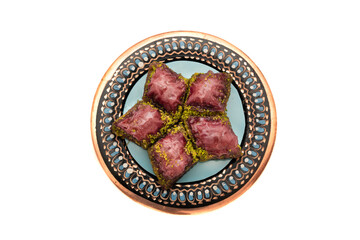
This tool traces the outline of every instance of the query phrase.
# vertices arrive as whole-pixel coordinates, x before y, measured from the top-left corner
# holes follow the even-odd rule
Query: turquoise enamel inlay
[[[256,114],[257,118],[264,118],[265,117],[265,113],[258,113]]]
[[[117,164],[121,161],[122,157],[121,156],[121,160],[120,157],[117,158],[114,160],[114,163]]]
[[[221,192],[220,188],[215,185],[215,186],[212,187],[213,190],[215,194],[219,195]]]
[[[260,132],[258,133],[262,133],[266,130],[264,128],[260,127],[255,127],[255,131]]]
[[[236,182],[233,176],[229,176],[228,179],[230,183],[234,185],[235,183],[236,185]]]
[[[166,190],[164,190],[161,194],[162,197],[165,198],[168,196],[168,191]]]
[[[142,53],[144,54],[141,54],[141,56],[146,63],[149,59],[148,55],[146,53]]]
[[[208,49],[209,49],[207,45],[204,45],[202,49],[202,50],[204,53],[208,53]]]
[[[260,111],[264,111],[264,107],[259,105],[257,105],[255,106],[256,110]]]
[[[197,200],[202,200],[203,199],[203,195],[201,191],[198,191],[197,194]]]
[[[254,98],[255,97],[260,97],[261,95],[261,91],[258,91],[252,94]],[[249,77],[249,79],[250,79],[250,78]]]
[[[124,162],[126,163],[124,163],[120,165],[119,166],[119,170],[121,171],[127,168],[128,167],[128,163]]]
[[[136,184],[138,182],[139,178],[137,177],[134,178],[130,181],[134,184]]]
[[[149,185],[146,190],[148,193],[151,193],[152,189],[153,191],[154,185]]]
[[[236,169],[235,174],[238,178],[241,178],[242,176],[241,172],[238,170],[237,171]]]
[[[155,188],[157,189],[153,192],[153,196],[157,197],[158,195],[159,197],[160,189],[159,188]]]
[[[262,125],[266,124],[266,120],[261,119],[263,120],[256,119],[256,122],[261,125]]]
[[[130,71],[134,72],[136,69],[135,65],[129,65],[129,67]]]
[[[253,82],[253,78],[248,78],[245,82],[245,84],[249,85],[249,84]]]
[[[179,197],[180,202],[181,201],[185,201],[186,200],[185,195],[183,192],[180,192]]]
[[[158,53],[161,54],[163,53],[163,47],[159,45],[157,48],[158,49]]]
[[[238,61],[234,61],[231,66],[232,69],[234,69],[238,67],[239,66],[239,62]]]
[[[118,148],[117,150],[116,148],[115,151],[110,153],[110,154],[112,157],[116,156],[119,152]]]
[[[246,157],[244,160],[244,162],[250,165],[254,163],[253,162],[250,158]]]
[[[257,156],[257,152],[255,151],[250,151],[252,150],[248,151],[248,155],[255,157]]]
[[[169,52],[172,50],[170,46],[170,44],[165,44],[164,46],[166,51]]]
[[[116,142],[113,143],[108,145],[110,150],[113,149],[115,149],[117,146]],[[109,145],[110,145],[110,146],[109,147]]]
[[[110,96],[110,98],[115,98],[119,95],[115,93],[111,93]]]
[[[124,83],[125,81],[125,79],[121,77],[117,77],[116,80],[118,83]]]
[[[105,108],[104,111],[105,114],[109,114],[113,112],[114,111],[110,108]]]
[[[205,189],[204,192],[205,198],[208,199],[211,197],[209,189]]]
[[[177,198],[177,194],[175,191],[171,193],[170,198],[171,201],[175,201]]]
[[[109,118],[105,118],[105,123],[110,124],[112,121],[113,120],[112,117],[107,117]]]
[[[130,71],[129,70],[125,70],[121,73],[126,77],[128,77],[130,73]]]
[[[185,48],[185,42],[184,41],[180,41],[180,48],[183,49]]]
[[[154,58],[155,56],[156,58],[156,52],[153,50],[149,50],[149,52],[150,56]]]
[[[233,61],[231,57],[229,56],[228,56],[225,61],[225,64],[229,64]]]
[[[222,59],[224,56],[223,52],[221,52],[217,55],[218,59]]]
[[[193,201],[194,199],[194,194],[191,190],[188,194],[188,197],[189,201]]]
[[[112,141],[114,139],[115,135],[113,134],[111,134],[107,136],[106,140],[108,141]]]
[[[241,67],[237,70],[237,73],[242,73],[240,72],[244,71],[244,69],[245,68]]]
[[[122,87],[118,84],[115,84],[113,87],[114,90],[119,91],[121,88]]]
[[[146,181],[145,183],[144,181],[139,184],[139,189],[141,189],[141,190],[145,187],[146,183]]]
[[[143,65],[143,62],[138,58],[136,58],[135,61],[136,65],[140,67],[144,66]]]
[[[240,165],[242,171],[244,172],[248,172],[250,170],[243,164]]]
[[[106,105],[110,108],[111,108],[116,104],[112,101],[108,101]]]
[[[229,187],[226,182],[222,182],[221,184],[224,190],[227,191],[229,190]]]
[[[133,169],[132,168],[128,168],[125,172],[125,177],[128,178],[130,177],[133,172]]]
[[[250,86],[251,91],[252,90],[254,90],[259,86],[257,84],[254,84]]]
[[[255,147],[253,148],[259,149],[260,147],[261,146],[257,143],[255,141],[252,145],[252,147]]]
[[[195,43],[194,50],[196,50],[196,51],[200,49],[200,44],[199,43]]]

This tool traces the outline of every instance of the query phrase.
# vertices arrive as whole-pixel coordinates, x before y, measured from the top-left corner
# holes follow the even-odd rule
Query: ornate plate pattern
[[[93,104],[91,126],[93,142],[100,163],[109,177],[122,191],[135,200],[154,208],[171,213],[186,214],[211,210],[221,207],[245,192],[259,176],[263,170],[270,156],[274,143],[276,132],[276,115],[274,102],[269,88],[263,75],[253,62],[241,51],[232,45],[219,38],[207,34],[196,32],[170,32],[148,38],[130,48],[116,60],[106,73],[99,86]],[[169,190],[162,190],[153,175],[144,170],[130,154],[125,141],[111,134],[111,125],[116,118],[123,113],[124,104],[129,92],[137,81],[146,74],[150,63],[155,60],[167,63],[181,60],[194,61],[205,64],[219,71],[229,72],[234,78],[233,84],[241,97],[246,121],[245,132],[241,144],[244,155],[239,159],[232,159],[228,165],[217,174],[199,181],[187,183],[179,183]]]

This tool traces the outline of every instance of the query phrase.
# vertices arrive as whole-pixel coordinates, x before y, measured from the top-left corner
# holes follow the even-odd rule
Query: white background
[[[355,1],[146,1],[0,1],[0,102],[1,106],[0,197],[0,239],[130,239],[178,239],[227,239],[231,237],[245,239],[360,239],[359,225],[360,221],[359,194],[360,172],[359,143],[359,68],[360,40],[359,33],[360,13]],[[165,214],[140,205],[126,196],[113,185],[101,168],[93,149],[90,133],[90,115],[92,101],[97,87],[103,75],[114,60],[130,46],[152,35],[173,30],[189,30],[205,32],[223,38],[243,50],[259,67],[267,79],[275,99],[278,116],[278,131],[274,151],[267,167],[256,183],[241,197],[221,209],[200,215],[184,216]]]

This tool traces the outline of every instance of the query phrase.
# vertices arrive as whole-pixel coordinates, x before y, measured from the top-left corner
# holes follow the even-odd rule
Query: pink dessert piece
[[[194,74],[192,78],[188,97],[186,101],[186,105],[194,107],[199,111],[203,111],[205,110],[217,112],[225,112],[227,103],[230,93],[230,84],[232,80],[231,76],[226,73],[214,73],[211,71],[206,72],[208,73],[202,74]]]
[[[187,121],[189,128],[197,147],[206,151],[200,151],[199,153],[201,162],[202,161],[213,159],[236,158],[241,156],[241,149],[238,143],[238,139],[232,129],[228,118],[224,116],[220,117],[219,116],[213,117],[206,117],[190,116]]]
[[[127,113],[114,122],[112,129],[115,134],[129,139],[133,141],[146,149],[155,139],[160,137],[164,131],[168,121],[162,119],[167,119],[163,113],[156,108],[150,105],[143,102],[138,102],[134,107],[130,109]],[[171,120],[167,117],[169,121]]]
[[[168,189],[193,166],[196,161],[193,156],[195,152],[191,144],[190,140],[187,139],[185,131],[183,127],[179,126],[175,128],[163,138],[159,140],[148,150],[154,172],[163,188]]]
[[[187,86],[183,77],[172,70],[164,64],[157,62],[153,62],[150,66],[147,79],[145,86],[144,96],[144,100],[152,102],[155,105],[160,107],[164,109],[170,113],[174,113],[179,110],[179,107],[182,106],[185,96]]]

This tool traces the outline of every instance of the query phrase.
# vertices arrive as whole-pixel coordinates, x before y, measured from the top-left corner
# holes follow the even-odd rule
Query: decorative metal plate
[[[211,35],[197,32],[178,31],[161,34],[148,38],[133,46],[120,56],[111,66],[104,76],[99,86],[94,99],[91,120],[91,130],[94,147],[100,163],[106,173],[119,189],[136,201],[159,210],[171,213],[188,214],[211,210],[221,207],[238,197],[250,187],[259,176],[270,158],[276,135],[276,116],[275,107],[271,92],[265,78],[255,64],[240,50],[226,41]],[[229,72],[233,76],[232,93],[234,97],[229,99],[228,114],[232,125],[240,141],[244,155],[239,159],[215,160],[195,167],[190,171],[170,190],[162,190],[156,179],[146,158],[145,151],[111,133],[111,125],[115,119],[127,111],[141,96],[141,90],[151,61],[161,61],[167,63],[171,68],[180,73],[193,69],[197,72],[207,69]],[[198,71],[195,66],[200,66]]]

